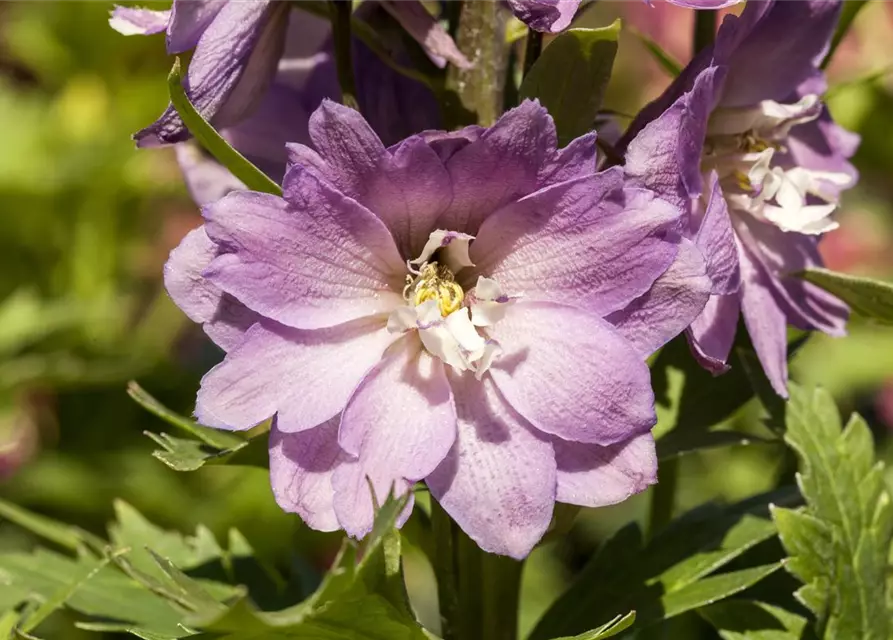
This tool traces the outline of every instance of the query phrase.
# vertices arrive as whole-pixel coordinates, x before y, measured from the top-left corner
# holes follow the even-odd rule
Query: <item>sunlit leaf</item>
[[[762,543],[774,538],[775,528],[767,516],[769,503],[793,504],[796,494],[787,490],[762,496],[725,508],[709,505],[691,511],[675,521],[646,544],[637,524],[628,525],[603,545],[578,576],[575,582],[548,610],[530,636],[531,640],[542,640],[582,633],[615,616],[631,610],[636,610],[635,628],[639,628],[660,622],[742,591],[777,570],[781,564],[762,565],[728,573],[718,573],[725,567]]]
[[[807,391],[791,384],[785,440],[797,453],[800,462],[798,482],[807,505],[801,512],[777,507],[772,512],[781,540],[790,557],[786,565],[787,570],[805,584],[795,595],[817,618],[819,636],[830,640],[836,638],[889,639],[893,630],[888,602],[888,565],[893,533],[893,506],[884,476],[882,463],[876,462],[871,432],[863,420],[855,414],[844,429],[830,394],[820,389]]]
[[[594,630],[571,637],[560,638],[555,640],[603,640],[607,638],[613,637],[630,627],[635,621],[637,614],[633,611],[623,616],[619,615],[609,622]]]
[[[157,634],[177,638],[183,614],[162,598],[133,582],[110,565],[103,566],[104,560],[82,557],[75,560],[43,549],[39,549],[32,553],[20,553],[0,554],[0,581],[25,592],[44,603],[78,582],[77,589],[65,599],[64,605],[84,614],[108,620],[120,620],[130,622]],[[88,580],[83,581],[83,577],[98,569]]]
[[[252,435],[248,437],[203,426],[167,408],[143,389],[136,382],[132,381],[128,384],[128,395],[147,410],[173,426],[197,438],[197,440],[171,436],[165,433],[145,433],[162,448],[153,452],[153,456],[177,471],[194,471],[207,464],[227,464],[253,466],[266,466],[268,462],[266,426],[262,425],[251,431]]]
[[[561,146],[593,129],[612,71],[621,24],[618,19],[610,26],[597,29],[571,29],[561,34],[545,48],[524,79],[519,90],[521,99],[537,98],[547,109],[555,122]]]
[[[860,315],[884,324],[893,324],[893,284],[868,278],[847,275],[824,269],[811,269],[797,275],[822,288],[843,300],[851,307],[852,311]]]
[[[239,599],[226,610],[212,616],[195,614],[186,619],[187,625],[204,631],[213,632],[231,640],[254,638],[315,638],[337,640],[355,638],[367,638],[371,640],[422,640],[427,637],[412,615],[402,589],[402,574],[399,562],[399,547],[394,550],[393,545],[399,545],[399,535],[394,535],[396,519],[406,506],[407,496],[397,498],[389,497],[378,511],[369,542],[363,546],[361,559],[357,561],[356,547],[345,547],[317,591],[304,602],[281,611],[260,611],[246,598]]]

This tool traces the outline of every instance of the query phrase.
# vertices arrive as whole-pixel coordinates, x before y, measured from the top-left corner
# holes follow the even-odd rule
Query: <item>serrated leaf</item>
[[[158,576],[162,575],[149,551],[168,559],[181,569],[186,570],[220,560],[224,553],[211,532],[201,525],[197,528],[195,536],[185,536],[178,532],[163,529],[152,523],[130,505],[122,500],[115,500],[114,505],[116,520],[108,526],[110,539],[117,548],[131,548],[127,558],[132,565],[142,571]]]
[[[197,438],[206,444],[216,449],[222,450],[235,448],[245,444],[246,439],[236,434],[203,426],[196,422],[184,417],[169,409],[152,396],[135,381],[129,381],[127,389],[128,395],[141,406],[148,411],[173,426]]]
[[[571,29],[558,36],[545,48],[524,79],[519,90],[521,99],[537,98],[547,109],[555,122],[559,142],[562,146],[583,134],[592,130],[611,75],[621,24],[618,19],[610,26],[597,29]]]
[[[282,188],[256,167],[230,145],[195,109],[189,100],[182,85],[183,81],[180,60],[176,58],[168,78],[168,88],[171,102],[188,130],[203,147],[219,162],[250,189],[279,196],[282,196]]]
[[[797,275],[836,296],[848,304],[853,312],[865,317],[884,324],[893,324],[893,284],[868,278],[854,276],[838,273],[825,269],[810,269]]]
[[[698,614],[716,628],[723,640],[800,640],[807,621],[802,617],[773,605],[756,601],[731,599],[699,609]]]
[[[710,602],[719,594],[723,597],[736,593],[775,571],[779,565],[769,565],[727,574],[715,573],[757,545],[773,537],[775,528],[766,517],[769,502],[788,502],[786,492],[766,495],[724,508],[708,505],[685,514],[644,545],[638,525],[628,525],[608,540],[578,576],[576,581],[549,609],[534,629],[529,640],[542,640],[581,633],[604,620],[633,609],[637,612],[637,628],[658,622]]]
[[[396,532],[395,522],[407,505],[408,494],[397,499],[390,495],[377,513],[373,528],[362,548],[362,558],[358,560],[357,547],[347,542],[319,588],[307,601],[281,611],[261,611],[248,599],[240,598],[224,610],[207,614],[194,614],[187,618],[186,625],[234,640],[246,640],[254,638],[301,638],[325,640],[342,640],[348,638],[367,638],[371,640],[426,640],[426,635],[413,617],[406,598],[399,558],[399,536]]]
[[[207,464],[227,464],[257,466],[266,466],[268,461],[265,431],[261,427],[249,438],[240,435],[206,427],[167,408],[143,389],[136,382],[132,381],[128,384],[128,394],[144,408],[169,424],[193,436],[198,439],[190,439],[171,436],[165,433],[156,434],[148,431],[144,433],[162,447],[152,455],[173,469],[179,471],[194,471]]]
[[[807,504],[803,513],[774,509],[773,514],[783,544],[790,557],[787,570],[807,584],[795,594],[817,617],[820,636],[828,639],[849,637],[880,640],[889,638],[893,629],[888,605],[887,567],[893,531],[893,509],[880,465],[874,462],[874,448],[868,427],[860,417],[854,416],[843,430],[837,409],[828,393],[820,389],[808,391],[791,384],[785,440],[797,452],[800,463],[798,481]]]

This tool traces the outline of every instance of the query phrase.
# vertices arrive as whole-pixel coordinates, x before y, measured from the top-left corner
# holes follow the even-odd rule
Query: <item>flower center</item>
[[[811,170],[796,164],[786,145],[791,130],[794,126],[812,121],[821,116],[822,106],[818,96],[807,95],[795,104],[782,104],[766,100],[754,107],[718,109],[709,121],[702,167],[704,171],[716,170],[731,210],[746,213],[775,225],[783,230],[809,234],[819,234],[837,227],[837,223],[828,217],[837,208],[839,187],[849,185],[850,177],[843,173]]]
[[[439,230],[431,233],[428,241],[419,257],[406,263],[409,270],[402,296],[406,304],[395,309],[388,318],[388,330],[393,333],[406,333],[415,331],[428,352],[459,371],[472,370],[479,379],[501,353],[499,345],[489,337],[487,330],[501,320],[507,308],[517,297],[506,295],[495,280],[479,276],[475,287],[467,293],[457,281],[455,274],[462,269],[473,266],[468,255],[469,245],[473,237],[461,233]]]
[[[417,277],[407,276],[407,284],[404,290],[404,298],[416,307],[430,300],[436,300],[442,317],[448,316],[462,307],[465,297],[465,293],[461,286],[455,282],[455,276],[449,268],[436,262],[424,264]]]

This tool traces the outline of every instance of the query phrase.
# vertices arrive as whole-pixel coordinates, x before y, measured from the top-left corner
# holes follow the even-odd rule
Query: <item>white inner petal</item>
[[[711,116],[703,164],[704,171],[716,170],[731,209],[747,213],[775,225],[784,231],[818,235],[837,227],[830,217],[837,207],[836,187],[844,187],[852,181],[848,174],[811,170],[798,166],[784,168],[776,163],[779,157],[789,161],[784,145],[792,127],[814,120],[821,114],[822,106],[819,96],[807,95],[794,104],[784,104],[773,101],[763,101],[754,107],[717,109]]]
[[[479,276],[475,289],[467,294],[455,280],[455,272],[473,265],[469,258],[469,244],[474,238],[466,234],[438,229],[431,233],[420,256],[408,262],[409,273],[404,293],[406,304],[394,310],[388,318],[387,329],[394,334],[416,331],[425,349],[431,354],[459,371],[472,370],[479,379],[503,351],[486,333],[486,328],[491,327],[503,318],[507,307],[520,296],[506,294],[495,280]]]
[[[419,257],[409,262],[413,265],[420,265],[428,262],[433,255],[439,251],[440,261],[455,274],[459,272],[462,268],[474,266],[469,257],[469,244],[475,237],[462,233],[443,230],[437,230],[431,233]]]

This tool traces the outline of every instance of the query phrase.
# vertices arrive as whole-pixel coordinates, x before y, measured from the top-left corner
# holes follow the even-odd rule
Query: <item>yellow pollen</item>
[[[751,182],[748,176],[744,172],[740,171],[734,171],[734,177],[739,188],[746,192],[751,192],[754,190]]]
[[[455,282],[454,276],[450,270],[435,262],[424,265],[412,288],[414,292],[412,299],[413,304],[417,306],[429,300],[436,300],[442,316],[446,317],[460,308],[464,300],[464,292],[461,286]]]

